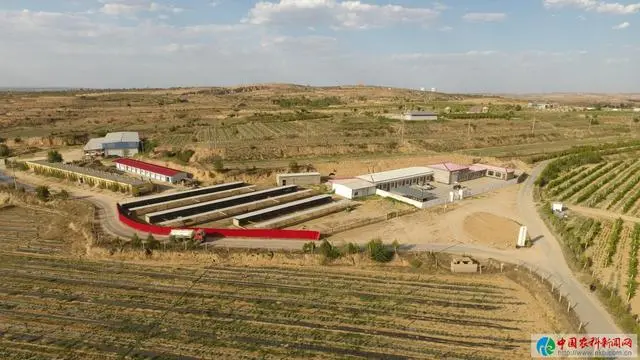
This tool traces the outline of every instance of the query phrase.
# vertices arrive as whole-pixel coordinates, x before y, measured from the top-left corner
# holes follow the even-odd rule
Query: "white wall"
[[[383,197],[393,198],[394,199],[413,206],[419,208],[423,208],[423,203],[419,201],[414,200],[395,194],[382,190],[378,189],[376,191],[376,195]]]
[[[345,198],[350,199],[358,198],[367,196],[375,194],[376,190],[373,186],[368,188],[356,189],[352,189],[345,185],[337,183],[332,183],[332,190],[338,195]]]
[[[434,173],[434,181],[445,184],[449,184],[451,183],[450,174],[452,174],[448,171],[435,168],[430,168]]]

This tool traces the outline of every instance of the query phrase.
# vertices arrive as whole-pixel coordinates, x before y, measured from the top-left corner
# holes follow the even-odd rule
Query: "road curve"
[[[534,169],[525,183],[521,185],[517,198],[518,210],[523,221],[527,226],[531,238],[537,239],[533,247],[529,249],[511,250],[500,250],[472,244],[402,244],[411,251],[433,251],[460,254],[465,254],[481,258],[492,258],[503,262],[523,265],[531,268],[560,286],[560,291],[569,297],[575,305],[575,310],[585,326],[585,330],[591,334],[613,334],[621,332],[611,317],[593,293],[575,277],[567,265],[558,241],[549,230],[538,214],[533,195],[534,181],[547,163],[543,162]],[[230,247],[295,250],[302,248],[303,241],[281,240],[266,240],[228,238],[217,240],[209,245],[217,247]],[[129,237],[133,235],[134,231],[120,223],[114,206],[101,198],[89,195],[84,198],[90,201],[100,209],[100,220],[104,231],[116,236]],[[0,178],[0,182],[8,180]],[[137,233],[142,237],[146,234]]]
[[[527,226],[531,238],[537,239],[533,248],[537,252],[536,260],[532,263],[543,272],[550,274],[556,283],[561,284],[560,291],[569,295],[570,299],[576,304],[575,310],[582,322],[586,323],[586,331],[592,334],[612,334],[621,332],[610,315],[599,301],[595,294],[591,293],[587,287],[578,280],[568,266],[559,243],[540,217],[533,199],[534,181],[548,162],[544,162],[536,167],[530,176],[520,189],[517,198],[518,209],[522,219]]]

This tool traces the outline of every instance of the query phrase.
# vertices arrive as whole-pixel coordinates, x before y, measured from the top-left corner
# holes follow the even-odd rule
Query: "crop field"
[[[640,242],[640,225],[626,222],[621,219],[610,220],[590,218],[573,213],[568,220],[561,220],[552,215],[549,210],[545,210],[553,225],[560,234],[566,245],[573,254],[579,266],[586,270],[602,284],[613,290],[624,300],[624,307],[629,306],[634,314],[640,314],[640,299],[637,295],[637,281],[638,249]]]
[[[422,358],[510,359],[529,355],[529,334],[558,328],[557,320],[539,316],[550,311],[523,286],[500,274],[449,275],[445,272],[425,273],[389,268],[302,267],[258,265],[251,266],[215,264],[199,268],[157,266],[114,261],[98,261],[69,255],[62,242],[57,243],[60,251],[23,251],[23,244],[37,235],[28,231],[36,220],[50,215],[21,208],[0,209],[0,221],[12,230],[3,230],[0,253],[0,335],[0,359],[46,359],[53,358],[86,359],[131,358],[189,359],[289,358],[310,359],[378,358],[393,359]],[[44,249],[45,242],[33,242],[32,248]],[[49,238],[47,247],[53,248],[57,245]]]
[[[118,91],[87,93],[66,92],[54,93],[0,93],[0,124],[10,147],[74,145],[67,140],[70,134],[93,136],[109,131],[138,131],[158,144],[158,150],[187,148],[204,153],[215,146],[230,161],[275,160],[293,157],[302,158],[326,157],[346,155],[417,154],[433,151],[467,151],[478,156],[519,156],[537,154],[553,148],[567,148],[577,144],[595,144],[609,139],[632,138],[640,126],[631,111],[557,112],[528,111],[525,100],[434,93],[426,99],[423,92],[409,90],[371,87],[348,87],[314,88],[289,85],[259,85],[247,87],[227,88]],[[402,123],[389,117],[405,110],[432,110],[442,113],[442,119],[437,121]],[[465,113],[478,104],[488,105],[490,112],[472,119],[464,119]],[[446,108],[454,109],[447,115]]]
[[[571,204],[576,204],[632,216],[640,216],[640,162],[637,158],[625,159],[617,159],[613,158],[594,165],[585,166],[569,171],[547,185],[545,189],[546,195],[551,199],[561,200]]]

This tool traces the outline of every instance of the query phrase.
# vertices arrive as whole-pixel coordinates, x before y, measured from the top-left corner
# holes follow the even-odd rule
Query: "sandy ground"
[[[476,241],[482,243],[489,239],[499,244],[503,244],[512,245],[514,236],[512,234],[517,234],[520,228],[520,224],[510,219],[500,216],[485,212],[477,212],[467,216],[463,222],[463,228],[467,235]]]
[[[425,210],[381,223],[374,224],[334,235],[329,239],[335,241],[356,242],[363,243],[378,237],[387,243],[397,239],[400,243],[456,243],[479,244],[499,249],[510,249],[514,248],[518,233],[520,220],[517,216],[516,197],[519,186],[513,186],[474,198],[467,199],[446,208]]]

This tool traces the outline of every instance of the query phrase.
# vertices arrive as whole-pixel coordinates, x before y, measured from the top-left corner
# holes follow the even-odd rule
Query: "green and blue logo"
[[[543,336],[537,341],[536,345],[536,349],[538,353],[544,357],[549,356],[550,356],[554,353],[556,346],[556,345],[553,339],[549,337],[545,336]]]

